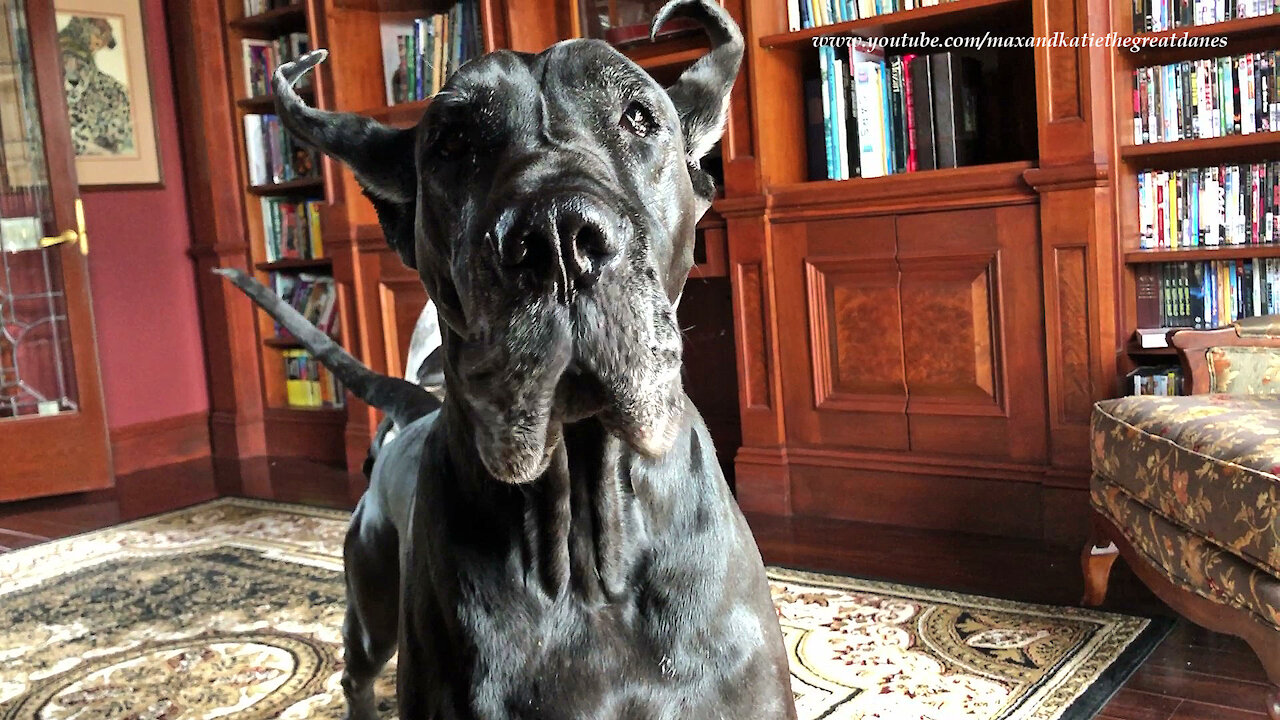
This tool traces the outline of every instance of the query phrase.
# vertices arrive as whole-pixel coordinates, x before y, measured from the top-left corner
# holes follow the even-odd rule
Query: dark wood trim
[[[952,28],[959,23],[979,21],[988,18],[991,14],[1026,8],[1026,0],[954,0],[936,5],[898,12],[882,14],[867,18],[761,37],[758,42],[762,48],[774,48],[803,46],[819,36],[836,35],[858,35],[867,37],[935,32]]]
[[[153,421],[138,423],[110,431],[114,473],[118,476],[170,464],[206,457],[211,454],[210,416],[208,412],[199,412]]]

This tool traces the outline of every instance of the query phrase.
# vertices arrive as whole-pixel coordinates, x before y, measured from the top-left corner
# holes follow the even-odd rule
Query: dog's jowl
[[[243,274],[227,273],[312,350],[357,396],[387,412],[400,430],[377,454],[369,489],[355,511],[347,541],[346,690],[351,718],[376,718],[372,679],[397,650],[399,718],[793,719],[795,715],[783,642],[757,548],[721,474],[707,428],[681,387],[681,339],[674,313],[691,264],[695,225],[715,190],[697,162],[721,136],[728,97],[743,55],[742,35],[715,0],[674,0],[659,12],[653,27],[676,15],[698,19],[710,36],[710,51],[666,89],[605,42],[564,41],[538,54],[494,52],[464,65],[433,100],[416,128],[397,130],[358,116],[320,111],[306,106],[291,85],[326,56],[321,50],[280,68],[275,79],[279,114],[293,134],[349,165],[377,209],[388,241],[420,275],[440,314],[446,374],[443,406],[413,383],[373,374]]]

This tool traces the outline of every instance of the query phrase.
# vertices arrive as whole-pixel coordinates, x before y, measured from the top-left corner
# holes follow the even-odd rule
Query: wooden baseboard
[[[209,415],[206,411],[126,426],[109,432],[112,450],[114,474],[118,476],[173,463],[181,462],[207,456],[211,454]]]

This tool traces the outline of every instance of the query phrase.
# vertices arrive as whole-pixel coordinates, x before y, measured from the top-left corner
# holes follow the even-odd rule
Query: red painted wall
[[[209,410],[193,264],[186,252],[191,245],[163,0],[144,0],[144,14],[151,83],[164,185],[162,189],[82,191],[90,242],[89,271],[109,428],[113,429]]]

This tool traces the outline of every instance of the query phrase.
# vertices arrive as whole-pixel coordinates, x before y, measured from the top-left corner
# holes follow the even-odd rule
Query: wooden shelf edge
[[[766,187],[766,194],[771,196],[773,206],[779,210],[783,209],[859,205],[859,210],[870,209],[874,205],[886,205],[898,202],[906,202],[923,206],[925,197],[939,198],[949,201],[964,201],[977,196],[1016,196],[1024,200],[1033,200],[1037,194],[1024,179],[1023,174],[1036,165],[1031,161],[1016,161],[891,175],[880,178],[812,181]],[[786,211],[774,213],[782,217]]]
[[[238,108],[251,111],[259,111],[264,110],[273,111],[275,107],[275,94],[268,94],[239,98],[234,102]],[[297,89],[298,94],[305,99],[312,100],[314,96],[314,85],[309,85]]]
[[[232,20],[228,23],[231,27],[242,30],[264,30],[273,28],[301,17],[305,17],[305,4],[301,2],[296,2],[289,5],[254,15],[239,18]]]
[[[1228,20],[1224,22],[1190,26],[1155,32],[1137,33],[1127,37],[1131,42],[1140,43],[1140,50],[1137,54],[1166,48],[1153,47],[1152,43],[1168,38],[1225,36],[1229,38],[1263,34],[1268,31],[1280,32],[1280,12],[1256,17]]]
[[[777,48],[804,44],[819,36],[864,34],[871,35],[895,34],[933,23],[941,18],[947,18],[944,25],[957,18],[970,14],[978,15],[997,10],[1027,6],[1026,0],[950,0],[932,6],[884,14],[845,22],[759,37],[760,46],[766,48]]]
[[[324,422],[336,424],[346,424],[347,410],[346,406],[336,407],[315,407],[280,405],[274,405],[266,408],[266,420],[274,422]]]
[[[262,271],[272,271],[296,269],[327,269],[332,267],[332,258],[319,258],[305,259],[291,258],[276,261],[260,262],[254,265],[255,269]]]
[[[1205,260],[1224,260],[1280,257],[1280,244],[1262,245],[1245,244],[1171,249],[1167,248],[1125,251],[1124,260],[1126,264],[1143,264],[1169,262]]]
[[[313,178],[306,178],[278,183],[248,186],[247,191],[253,195],[262,196],[273,196],[286,195],[311,190],[316,190],[323,187],[323,178],[318,176]]]
[[[357,111],[357,114],[368,116],[383,123],[400,126],[415,126],[431,102],[432,98],[426,98],[421,100],[408,101],[390,105],[385,105]]]
[[[1174,159],[1178,157],[1206,153],[1245,149],[1260,149],[1274,148],[1280,152],[1280,132],[1272,131],[1210,138],[1202,138],[1163,142],[1122,145],[1120,153],[1122,158],[1132,161]]]

